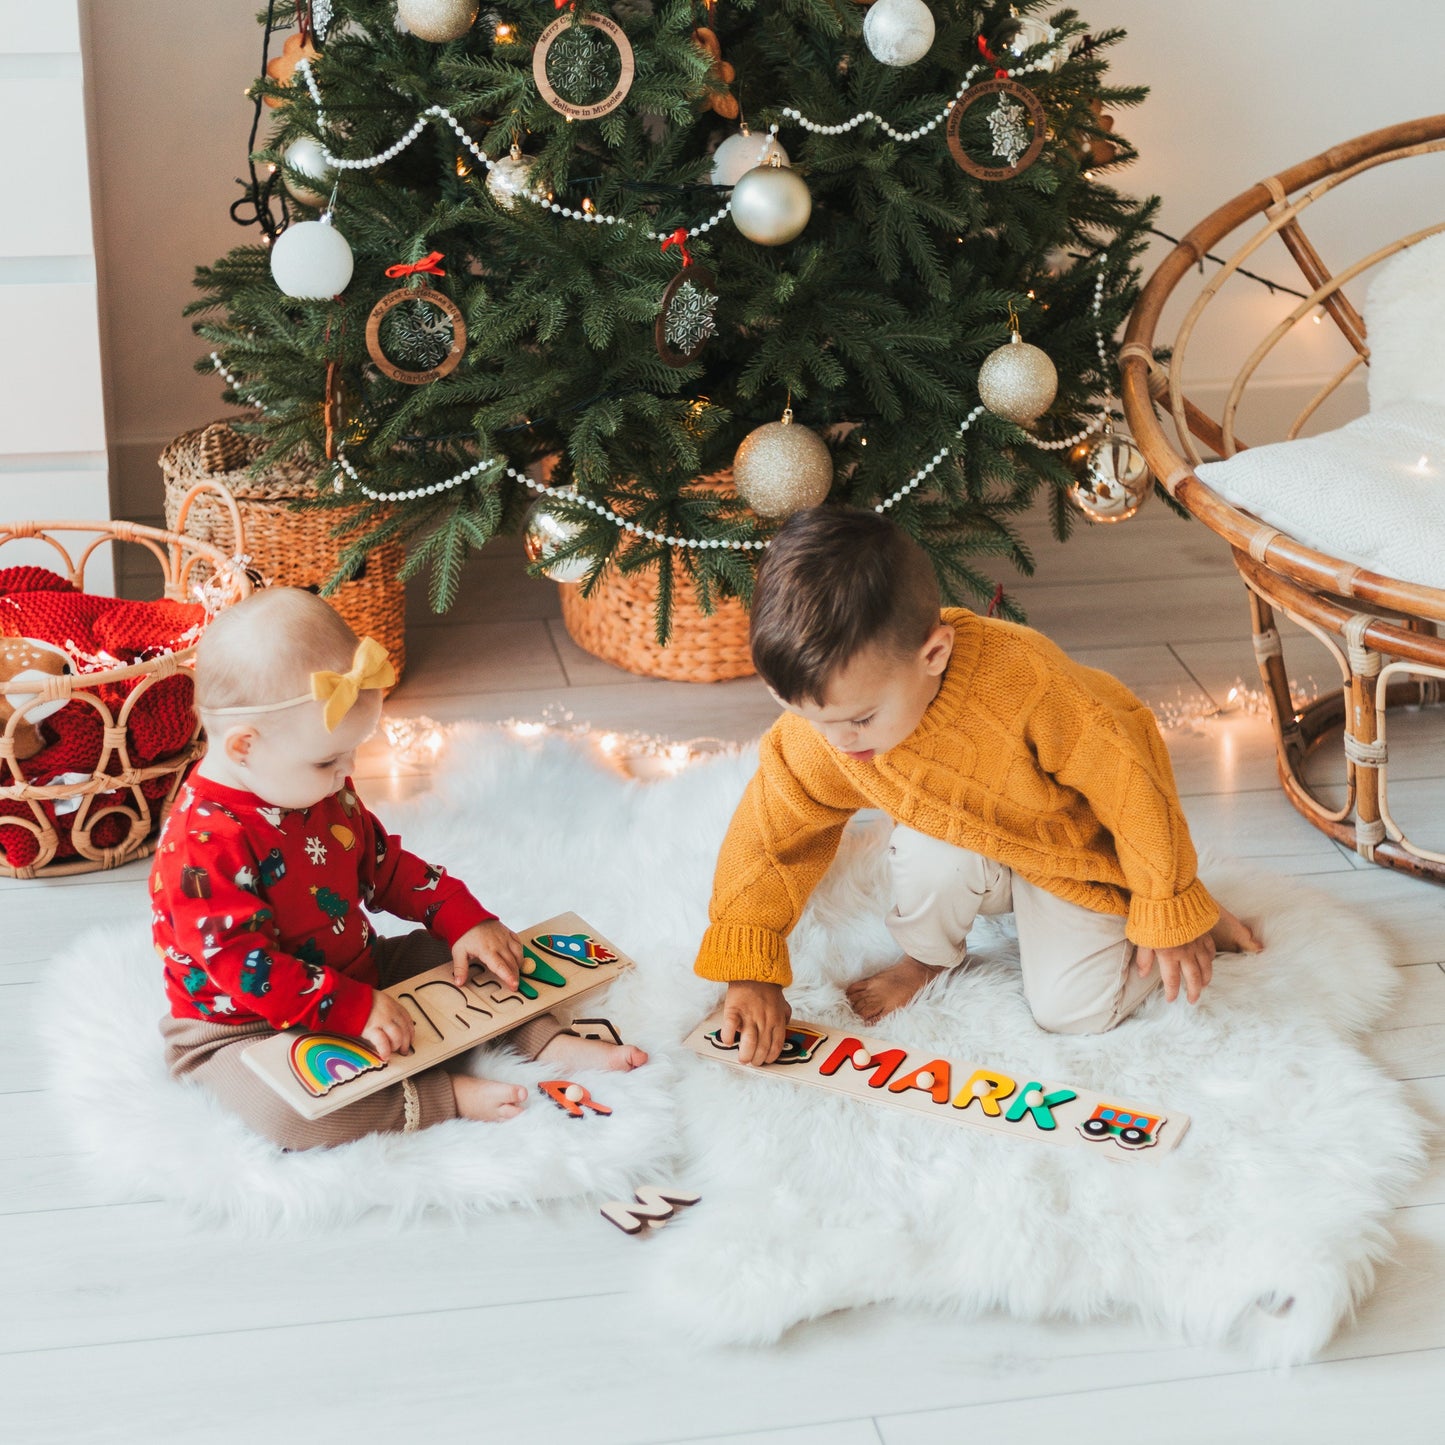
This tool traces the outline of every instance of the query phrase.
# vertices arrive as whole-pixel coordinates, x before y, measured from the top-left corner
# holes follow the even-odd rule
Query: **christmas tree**
[[[1069,530],[1067,449],[1100,428],[1113,392],[1109,340],[1132,304],[1149,205],[1119,194],[1104,179],[1133,155],[1106,113],[1139,102],[1143,90],[1107,86],[1105,53],[1122,32],[1091,33],[1076,11],[945,0],[614,0],[496,0],[479,15],[474,0],[289,0],[264,12],[269,63],[254,92],[271,134],[256,137],[254,202],[268,235],[198,272],[198,329],[234,403],[254,406],[273,458],[304,448],[317,460],[318,505],[347,506],[345,570],[388,537],[407,539],[409,572],[429,567],[434,606],[450,605],[467,554],[529,513],[547,575],[593,582],[605,567],[658,569],[658,635],[667,633],[677,569],[687,569],[705,609],[719,595],[747,596],[761,547],[787,512],[819,500],[885,509],[929,550],[948,597],[965,602],[994,593],[996,560],[1033,567],[1011,520],[1048,488],[1060,536]],[[736,460],[737,490],[695,485]]]

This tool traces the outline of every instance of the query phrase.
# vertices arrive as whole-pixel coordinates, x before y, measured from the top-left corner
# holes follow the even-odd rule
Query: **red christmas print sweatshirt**
[[[370,1013],[377,976],[371,945],[374,934],[360,907],[422,924],[449,946],[476,924],[493,918],[457,879],[408,852],[361,803],[350,784],[307,810],[286,810],[193,773],[183,787],[161,835],[151,873],[154,942],[164,961],[167,992],[173,1016],[222,1023],[265,1022],[278,1030],[297,1025],[357,1036]]]

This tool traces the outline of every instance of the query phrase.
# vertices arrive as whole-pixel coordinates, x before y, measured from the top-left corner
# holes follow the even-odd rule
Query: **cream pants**
[[[966,938],[978,915],[1015,914],[1025,997],[1040,1028],[1057,1033],[1097,1033],[1112,1029],[1130,1015],[1161,982],[1156,968],[1141,979],[1134,966],[1134,946],[1126,940],[1124,917],[1092,912],[1031,884],[998,861],[973,853],[898,824],[891,835],[889,851],[896,902],[886,921],[893,938],[907,955],[932,967],[953,968],[966,961]]]

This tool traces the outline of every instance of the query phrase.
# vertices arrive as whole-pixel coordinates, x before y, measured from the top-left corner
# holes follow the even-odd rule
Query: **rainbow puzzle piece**
[[[318,1097],[325,1095],[330,1089],[359,1075],[384,1066],[384,1061],[362,1041],[343,1036],[319,1033],[307,1033],[296,1038],[290,1048],[290,1066],[296,1078],[311,1096]]]

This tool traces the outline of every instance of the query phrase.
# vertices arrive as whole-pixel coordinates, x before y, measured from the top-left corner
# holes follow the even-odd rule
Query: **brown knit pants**
[[[276,1031],[263,1022],[223,1025],[166,1016],[159,1026],[166,1047],[165,1062],[173,1078],[193,1077],[255,1131],[289,1151],[331,1146],[380,1132],[408,1132],[458,1116],[449,1073],[439,1065],[310,1122],[294,1111],[241,1060],[243,1049]],[[422,929],[395,939],[376,938],[373,946],[381,987],[386,987],[449,961],[448,946]],[[502,1037],[527,1058],[533,1058],[566,1027],[549,1012],[535,1017]]]

